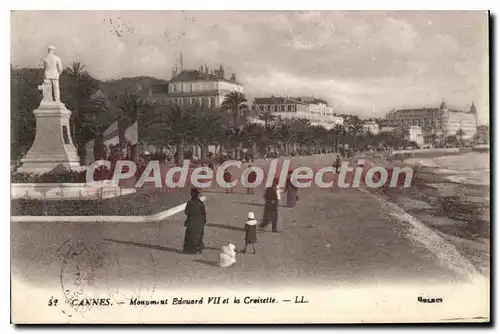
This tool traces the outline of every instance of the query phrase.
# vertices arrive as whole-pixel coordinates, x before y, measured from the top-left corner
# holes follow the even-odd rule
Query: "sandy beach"
[[[408,188],[389,188],[379,194],[386,199],[400,206],[406,211],[436,231],[445,239],[454,245],[462,255],[468,259],[481,273],[488,276],[490,271],[490,198],[489,171],[483,175],[476,176],[478,183],[473,177],[471,182],[461,174],[457,175],[455,170],[441,166],[438,163],[445,158],[465,157],[462,159],[467,159],[469,154],[475,155],[471,160],[477,159],[476,155],[488,155],[488,153],[472,153],[469,149],[458,153],[450,153],[440,154],[436,152],[419,154],[403,160],[397,160],[388,165],[413,167],[414,172],[412,186]]]

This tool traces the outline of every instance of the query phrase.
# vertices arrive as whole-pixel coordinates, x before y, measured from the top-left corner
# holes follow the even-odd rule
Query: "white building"
[[[423,129],[419,126],[409,126],[405,128],[405,140],[414,142],[418,145],[423,145],[424,143],[424,138],[422,130]]]
[[[153,87],[148,97],[148,101],[157,104],[176,104],[185,106],[197,103],[202,106],[212,108],[220,107],[226,94],[234,91],[243,93],[243,85],[236,80],[236,76],[233,72],[230,79],[226,79],[224,70],[222,66],[218,69],[209,70],[207,66],[201,66],[199,70],[182,70],[178,73],[176,66],[172,71],[172,78],[167,84]]]
[[[301,98],[278,97],[270,96],[272,97],[254,98],[253,108],[257,113],[270,112],[279,119],[305,119],[310,121],[311,125],[319,125],[329,129],[338,124],[343,126],[344,119],[335,115],[333,108],[324,101],[319,99],[299,97]]]
[[[380,128],[379,133],[394,132],[396,129],[396,127],[386,126],[384,126]]]
[[[464,132],[463,139],[470,139],[475,135],[477,128],[477,111],[473,102],[468,112],[458,110],[448,109],[444,99],[438,108],[416,108],[390,111],[387,115],[387,119],[392,126],[400,127],[403,126],[420,126],[425,134],[434,134],[443,139],[448,136],[455,135],[460,128]]]
[[[368,122],[365,122],[363,125],[363,131],[372,133],[373,135],[377,135],[379,132],[379,126],[376,122],[372,121]]]

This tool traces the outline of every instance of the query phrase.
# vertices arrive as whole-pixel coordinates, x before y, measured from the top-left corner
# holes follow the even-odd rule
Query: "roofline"
[[[178,80],[172,79],[167,82],[167,84],[172,83],[178,83],[195,82],[206,81],[204,82],[213,81],[221,81],[230,83],[235,84],[240,86],[244,86],[243,84],[237,81],[232,81],[227,79],[215,78],[211,79],[199,78],[201,79],[189,80]]]
[[[296,103],[294,104],[309,105],[324,105],[328,107],[332,108],[334,107],[326,103],[314,103],[306,101],[298,100],[297,98],[293,98],[289,97],[290,98],[280,97],[257,97],[255,98],[254,99],[254,104],[271,104],[269,103],[256,103],[255,101],[258,99],[271,99],[275,98],[280,99],[284,99],[284,101],[290,101]],[[278,103],[273,103],[276,104]]]

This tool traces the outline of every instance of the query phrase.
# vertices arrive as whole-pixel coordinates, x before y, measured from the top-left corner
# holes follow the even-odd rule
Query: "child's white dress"
[[[236,257],[235,247],[232,243],[227,246],[223,246],[221,247],[220,260],[220,267],[224,268],[232,265],[237,262],[236,261],[235,257]]]

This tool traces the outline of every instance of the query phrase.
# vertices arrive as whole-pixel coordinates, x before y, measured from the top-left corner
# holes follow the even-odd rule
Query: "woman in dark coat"
[[[294,207],[296,206],[296,202],[298,199],[298,194],[297,196],[298,188],[291,182],[291,178],[292,172],[289,172],[285,189],[286,195],[286,203],[287,207]]]
[[[185,210],[186,217],[185,223],[186,229],[184,241],[183,252],[191,254],[201,253],[204,248],[203,239],[204,231],[204,227],[206,223],[206,211],[204,203],[200,200],[199,196],[200,194],[198,188],[191,188],[191,200],[187,204]]]
[[[272,225],[272,232],[277,232],[278,210],[278,203],[277,190],[278,180],[275,180],[272,187],[266,188],[264,197],[265,199],[265,203],[262,223],[260,225],[261,229],[262,228],[266,227],[271,221]]]

